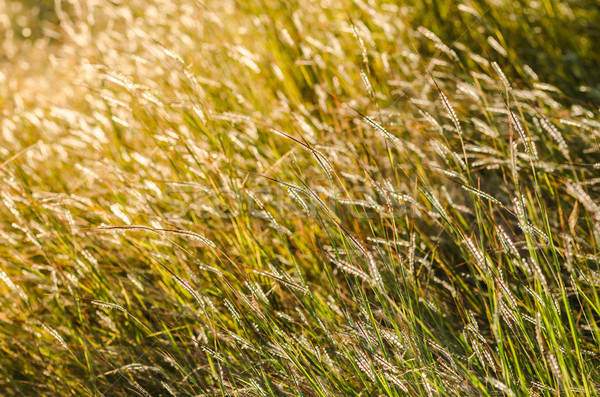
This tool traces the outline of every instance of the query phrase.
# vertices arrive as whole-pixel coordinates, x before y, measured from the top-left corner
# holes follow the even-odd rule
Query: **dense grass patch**
[[[0,0],[0,179],[0,293],[0,389],[3,395],[281,396],[473,395],[597,395],[600,390],[600,254],[600,99],[598,3],[594,1],[419,1],[412,5],[367,1],[58,1],[53,6]]]

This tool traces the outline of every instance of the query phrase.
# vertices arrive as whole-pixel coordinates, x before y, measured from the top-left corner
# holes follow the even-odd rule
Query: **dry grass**
[[[0,389],[3,395],[221,395],[226,396],[465,395],[597,395],[600,390],[600,266],[600,154],[598,21],[600,10],[595,1],[518,1],[416,2],[412,6],[372,1],[123,1],[93,0],[32,3],[0,0],[0,179],[0,293]]]

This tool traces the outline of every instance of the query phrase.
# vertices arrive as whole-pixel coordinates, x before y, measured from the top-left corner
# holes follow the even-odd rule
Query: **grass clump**
[[[593,50],[598,10],[594,2],[425,2],[404,6],[383,2],[279,1],[57,1],[54,15],[58,22],[39,36],[17,35],[36,19],[21,19],[22,4],[1,0],[4,57],[0,71],[1,138],[0,275],[2,282],[0,385],[4,395],[253,395],[258,396],[445,395],[597,395],[600,389],[599,311],[600,185],[597,55]]]

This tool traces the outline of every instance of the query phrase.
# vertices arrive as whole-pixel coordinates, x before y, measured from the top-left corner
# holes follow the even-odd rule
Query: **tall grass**
[[[0,349],[1,395],[125,395],[322,396],[419,395],[596,396],[600,390],[600,268],[600,143],[598,52],[598,5],[592,1],[482,2],[420,1],[408,6],[376,1],[160,1],[56,0],[54,9],[24,2],[0,0],[0,110],[0,198]]]

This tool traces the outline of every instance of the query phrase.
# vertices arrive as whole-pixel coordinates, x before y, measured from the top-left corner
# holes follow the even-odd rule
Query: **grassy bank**
[[[47,5],[0,0],[0,197],[0,390],[2,395],[289,396],[477,396],[596,396],[600,391],[600,268],[600,68],[598,6],[596,1],[419,1],[409,5],[370,1],[72,1]]]

